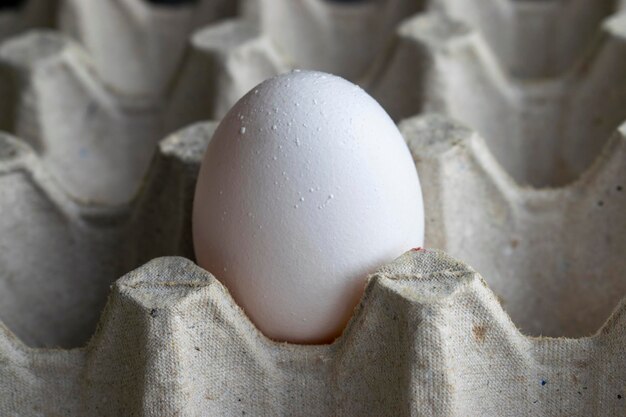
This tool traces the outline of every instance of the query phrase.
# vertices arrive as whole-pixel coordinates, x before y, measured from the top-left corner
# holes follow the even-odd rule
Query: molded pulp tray
[[[528,415],[626,415],[626,325],[623,300],[626,293],[626,87],[626,20],[617,1],[379,0],[342,4],[324,0],[201,1],[175,6],[154,5],[142,0],[61,0],[57,3],[31,0],[18,10],[0,10],[0,129],[0,139],[0,415],[355,415],[511,416]],[[271,342],[258,332],[213,275],[192,264],[190,217],[195,179],[205,147],[218,120],[241,95],[263,79],[297,66],[335,72],[364,86],[398,122],[419,170],[426,206],[426,251],[409,251],[370,276],[367,290],[346,332],[330,346],[301,346]],[[49,27],[23,33],[28,27]]]

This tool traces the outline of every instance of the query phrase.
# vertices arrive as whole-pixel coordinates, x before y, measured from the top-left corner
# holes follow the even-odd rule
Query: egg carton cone
[[[404,23],[399,30],[402,37],[391,60],[371,87],[374,95],[399,120],[424,112],[436,112],[448,115],[481,133],[496,158],[517,182],[539,188],[561,186],[573,181],[592,163],[616,127],[626,119],[626,14],[618,13],[604,20],[597,35],[573,67],[557,76],[526,79],[512,76],[478,33],[464,24],[439,14],[421,15]],[[423,66],[421,75],[411,78],[419,64]],[[411,79],[410,83],[398,81]]]
[[[157,141],[162,138],[160,117],[163,106],[162,90],[169,81],[184,51],[188,33],[195,27],[234,13],[238,4],[233,1],[165,2],[138,0],[84,1],[63,0],[59,2],[57,11],[48,10],[51,26],[58,26],[58,31],[33,31],[5,40],[0,46],[0,128],[25,140],[39,153],[51,172],[72,196],[93,204],[117,205],[127,203],[134,195],[151,159]],[[24,1],[23,13],[38,6],[38,0]]]
[[[459,136],[456,132],[464,129],[451,120],[434,116],[402,122],[422,179],[428,218],[426,233],[428,246],[444,249],[478,269],[491,284],[491,276],[503,281],[492,284],[517,324],[528,334],[577,337],[592,334],[600,327],[623,294],[626,267],[624,165],[620,125],[626,118],[626,15],[615,12],[618,3],[546,2],[484,2],[478,17],[467,14],[463,22],[461,3],[441,2],[429,12],[416,15],[401,23],[396,34],[397,38],[386,62],[374,70],[367,87],[399,121],[421,112],[439,112],[474,128]],[[243,33],[235,22],[204,30],[198,34],[196,50],[233,73],[227,78],[246,80],[252,68],[267,70],[250,57],[248,64],[229,62],[226,54],[213,53],[220,43],[210,37],[218,34],[230,40]],[[233,58],[260,56],[243,53],[254,46],[265,57],[273,57],[271,36],[250,32],[252,37],[233,50]],[[527,29],[535,20],[542,24],[541,36],[551,39],[534,57],[529,46],[537,43],[534,32]],[[497,25],[512,25],[513,29],[499,41],[485,19],[488,14]],[[568,39],[563,33],[582,24],[587,29]],[[510,50],[519,52],[517,61],[498,50]],[[554,25],[555,19],[566,14],[568,24]],[[546,30],[556,30],[563,35],[548,37]],[[480,30],[469,25],[479,21],[484,20]],[[275,60],[275,69],[285,65],[285,61]],[[454,149],[438,154],[437,147]],[[215,110],[229,108],[229,100]]]
[[[125,94],[147,95],[157,98],[168,83],[180,60],[185,48],[188,36],[193,30],[214,21],[233,16],[238,12],[246,13],[245,0],[65,0],[9,0],[0,5],[0,41],[32,29],[43,28],[54,28],[78,41],[88,52],[103,81]]]
[[[103,205],[116,205],[125,203],[134,195],[147,168],[159,137],[159,105],[150,99],[120,94],[102,81],[84,50],[76,43],[56,32],[48,31],[34,31],[8,40],[0,45],[0,129],[15,134],[33,147],[61,186],[74,197],[83,201]]]
[[[208,25],[192,34],[188,50],[169,92],[164,125],[168,132],[200,120],[221,118],[239,98],[257,84],[267,78],[294,68],[314,69],[333,73],[354,81],[361,80],[377,60],[384,59],[396,27],[401,21],[423,9],[425,2],[409,0],[389,0],[373,2],[346,2],[318,0],[257,0],[248,4],[247,12],[237,18]]]
[[[56,243],[39,245],[36,239],[20,244],[1,242],[16,251],[1,263],[21,263],[16,274],[3,274],[0,304],[5,325],[0,325],[0,415],[305,415],[412,416],[620,415],[626,411],[626,355],[622,346],[626,340],[625,306],[622,302],[593,336],[574,338],[528,337],[519,331],[481,276],[466,264],[436,250],[413,249],[369,276],[366,290],[344,334],[331,345],[306,346],[272,342],[257,330],[217,278],[190,261],[190,213],[195,177],[215,124],[200,124],[187,128],[161,142],[144,187],[133,207],[122,213],[88,213],[56,188],[36,154],[21,142],[4,135],[0,144],[0,185],[2,213],[12,218],[1,225],[30,230],[40,240],[39,225],[60,225],[53,212],[73,226],[49,235]],[[61,342],[61,333],[88,336],[83,314],[94,317],[110,287],[100,263],[103,253],[88,253],[89,236],[79,243],[80,233],[103,237],[96,228],[104,225],[111,234],[113,219],[123,225],[115,229],[127,239],[111,238],[108,259],[141,266],[114,282],[96,330],[85,346],[66,350],[27,347],[43,340]],[[453,132],[431,146],[432,155],[458,142],[472,143],[470,138],[458,139],[467,129],[452,126]],[[444,132],[445,119],[411,121],[414,130],[424,125],[431,139]],[[26,266],[38,263],[39,273],[47,267],[40,262],[53,262],[67,271],[49,270],[50,275],[20,274]],[[547,297],[558,297],[564,289],[553,287]],[[82,311],[74,316],[62,313],[64,298],[69,312]],[[157,257],[161,253],[178,254],[185,257]],[[95,280],[101,280],[100,293],[95,295]],[[535,311],[535,318],[549,322],[548,318]],[[0,239],[15,235],[1,230]],[[30,287],[20,295],[16,287]],[[573,313],[555,310],[554,315]]]
[[[116,206],[95,206],[73,198],[46,169],[46,165],[27,144],[6,134],[0,136],[0,247],[0,316],[4,324],[26,345],[38,347],[74,347],[84,345],[92,334],[108,293],[110,284],[125,273],[153,258],[164,255],[180,255],[192,258],[190,217],[193,194],[200,158],[216,124],[206,123],[186,129],[187,139],[179,146],[179,135],[175,135],[161,144],[140,192],[130,204]]]
[[[170,81],[183,55],[189,34],[196,29],[214,21],[234,16],[239,9],[245,10],[238,0],[61,0],[58,22],[59,30],[77,40],[89,53],[94,67],[103,81],[124,94],[148,96],[158,99]]]
[[[591,166],[575,181],[561,187],[538,189],[522,186],[514,181],[497,161],[480,134],[442,115],[422,115],[403,121],[400,126],[416,162],[424,194],[426,222],[426,246],[444,249],[449,254],[470,264],[480,272],[521,331],[529,335],[581,337],[593,334],[601,327],[626,292],[626,123],[622,124],[609,138]]]

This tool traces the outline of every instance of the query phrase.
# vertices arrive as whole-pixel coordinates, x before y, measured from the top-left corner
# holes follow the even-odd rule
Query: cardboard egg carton
[[[3,42],[0,50],[0,128],[25,140],[39,153],[44,163],[69,194],[87,203],[105,205],[125,204],[134,196],[150,161],[157,141],[162,138],[161,117],[164,102],[163,91],[171,79],[185,48],[187,36],[194,28],[235,13],[237,2],[206,0],[172,6],[157,5],[143,0],[114,0],[108,1],[62,0],[48,18],[59,31],[32,31],[23,33]],[[39,3],[26,2],[21,12],[25,13]]]
[[[134,195],[146,170],[160,134],[158,118],[159,105],[152,100],[118,93],[101,81],[84,50],[79,45],[55,32],[35,31],[13,38],[0,45],[0,115],[0,129],[14,134],[32,146],[40,156],[42,161],[64,189],[75,198],[87,203],[103,205],[116,205],[125,203]]]
[[[559,75],[536,78],[514,77],[487,45],[483,38],[467,26],[445,16],[422,15],[404,23],[400,30],[402,37],[396,49],[397,53],[371,88],[383,104],[387,102],[397,120],[410,117],[418,112],[436,112],[448,115],[475,129],[483,135],[495,157],[517,182],[540,188],[561,186],[577,179],[596,157],[611,134],[626,117],[626,94],[620,86],[626,85],[625,67],[626,63],[626,19],[623,14],[616,14],[604,20],[597,35],[572,67]],[[429,63],[419,76],[413,78],[413,86],[399,84],[396,80],[408,79],[413,68],[424,62]],[[402,88],[417,92],[413,96],[406,94],[403,102],[394,103],[393,97],[401,96]]]
[[[192,35],[187,53],[170,91],[164,125],[169,131],[199,120],[220,118],[242,95],[264,79],[293,68],[306,68],[326,71],[359,82],[376,64],[385,62],[396,27],[403,20],[424,9],[427,2],[408,0],[391,0],[372,2],[349,2],[318,0],[257,0],[248,2],[244,12],[240,17],[208,25]]]
[[[271,342],[256,329],[219,281],[190,261],[190,213],[195,177],[215,124],[198,124],[175,134],[161,143],[144,187],[132,207],[116,214],[81,211],[55,185],[32,149],[5,135],[0,142],[0,186],[2,213],[10,217],[1,226],[30,231],[35,238],[1,243],[15,251],[1,265],[23,263],[14,273],[3,275],[0,304],[7,326],[0,326],[0,414],[49,415],[244,415],[480,415],[517,416],[521,414],[612,415],[623,413],[626,325],[623,302],[593,337],[567,338],[528,337],[520,332],[486,282],[471,267],[435,250],[411,250],[370,276],[365,294],[342,336],[331,345],[307,346]],[[402,127],[413,149],[426,148],[422,155],[437,172],[451,172],[443,162],[446,151],[464,153],[465,160],[489,158],[482,141],[472,132],[436,115],[409,121]],[[95,333],[84,347],[67,350],[29,348],[22,341],[74,344],[90,334],[82,315],[63,314],[81,309],[83,314],[98,310],[108,288],[104,253],[88,253],[95,241],[109,243],[108,258],[122,269],[142,265],[114,282]],[[608,174],[614,164],[623,171],[624,141],[621,137],[601,170]],[[31,264],[43,269],[49,261],[58,268],[42,276],[22,269]],[[544,296],[555,299],[564,294],[562,285],[542,288]],[[550,322],[541,311],[530,311],[526,321]],[[467,176],[470,183],[499,177],[480,178],[484,167],[477,163],[478,171]],[[524,283],[492,275],[493,282],[514,287]],[[39,242],[46,227],[55,242]],[[507,263],[516,257],[498,254],[497,259]],[[575,311],[556,309],[552,315],[571,314]],[[1,230],[2,240],[16,234]],[[106,240],[102,231],[119,234]],[[16,284],[29,289],[17,295]],[[78,276],[75,269],[80,262],[84,273]],[[156,258],[163,253],[185,256]],[[79,243],[80,234],[93,233]],[[586,301],[595,305],[591,293]],[[52,217],[62,211],[63,219]]]
[[[79,42],[89,53],[94,66],[105,83],[126,94],[158,96],[168,83],[180,60],[185,48],[188,35],[194,30],[211,22],[233,16],[238,11],[245,11],[244,0],[110,0],[106,1],[90,0],[9,0],[0,10],[0,41],[30,29],[43,28],[54,28]]]
[[[0,137],[0,359],[0,415],[499,415],[620,415],[626,409],[623,305],[626,238],[626,182],[624,110],[623,18],[603,2],[434,1],[419,7],[408,1],[371,2],[353,7],[318,0],[249,2],[249,18],[235,19],[196,31],[169,94],[159,96],[166,69],[159,68],[144,80],[117,75],[98,64],[98,49],[52,32],[28,33],[0,45],[0,126],[20,137]],[[367,290],[345,334],[330,346],[303,346],[274,343],[260,334],[213,276],[194,265],[190,235],[191,201],[200,158],[216,124],[193,124],[155,145],[163,131],[223,114],[238,97],[262,79],[297,65],[307,57],[366,86],[400,123],[420,173],[426,208],[427,247],[444,249],[467,264],[436,251],[411,251],[371,276]],[[552,28],[557,17],[562,32],[580,29],[533,56],[533,36]],[[318,30],[338,42],[327,50],[328,40],[306,42]],[[273,35],[265,29],[291,20],[292,29]],[[85,25],[98,46],[99,25]],[[291,33],[294,47],[303,57],[296,59],[288,54]],[[99,53],[114,50],[124,30]],[[116,0],[111,5],[136,5],[137,0]],[[360,59],[337,59],[352,50]],[[340,27],[347,17],[358,23]],[[264,23],[268,15],[283,21]],[[516,45],[523,52],[506,54]]]
[[[604,323],[620,300],[626,295],[626,127],[626,122],[613,133],[594,162],[576,181],[560,187],[538,189],[522,186],[515,182],[497,161],[483,138],[475,132],[441,115],[425,115],[405,120],[400,126],[416,161],[425,198],[427,246],[444,249],[450,254],[469,263],[484,277],[520,330],[527,335],[561,337],[580,337],[594,334]]]
[[[438,69],[435,57],[445,55],[455,43],[469,42],[467,54],[489,55],[485,77],[496,77],[498,72],[527,79],[557,76],[577,63],[603,31],[602,22],[625,7],[623,2],[611,0],[561,2],[555,1],[467,0],[391,0],[350,4],[333,1],[305,0],[258,0],[255,20],[244,14],[239,18],[215,23],[197,31],[191,37],[189,49],[171,91],[166,122],[168,128],[179,128],[197,120],[220,118],[239,97],[265,78],[292,68],[312,68],[338,74],[360,84],[374,94],[397,121],[413,115],[437,98],[423,96],[431,74],[446,73],[446,69]],[[459,63],[470,58],[461,51],[451,53],[450,59]],[[432,88],[436,96],[439,86],[435,84]]]
[[[163,93],[177,68],[185,50],[188,37],[194,30],[212,22],[234,16],[239,9],[244,10],[240,0],[109,0],[61,0],[58,18],[59,30],[77,40],[88,52],[102,80],[124,94],[159,97]]]
[[[489,142],[490,148],[516,180],[536,185],[559,185],[576,177],[600,149],[561,156],[562,144],[573,142],[577,150],[588,135],[607,137],[622,118],[619,93],[612,91],[611,100],[603,100],[603,90],[620,82],[621,16],[606,19],[595,40],[587,31],[576,30],[578,40],[543,48],[545,54],[520,54],[530,69],[511,63],[503,67],[489,47],[493,39],[436,10],[468,17],[458,2],[440,0],[427,6],[435,11],[420,14],[394,26],[420,8],[405,0],[349,5],[313,0],[281,3],[242,2],[243,17],[196,31],[168,95],[160,95],[182,53],[182,37],[194,27],[193,10],[204,19],[233,11],[222,5],[205,16],[197,10],[211,9],[201,1],[193,7],[163,9],[139,0],[116,0],[91,7],[85,2],[66,1],[60,6],[61,28],[82,41],[78,44],[59,34],[30,33],[4,43],[0,56],[0,69],[3,73],[0,126],[31,143],[74,196],[101,204],[121,204],[133,196],[149,161],[156,142],[163,134],[200,120],[217,119],[247,90],[264,79],[300,63],[308,66],[315,55],[321,68],[361,81],[397,121],[423,111],[443,112],[479,130]],[[561,14],[596,29],[610,8],[603,3],[565,5],[561,3],[511,3],[504,9],[483,3],[471,10],[496,10],[509,19],[517,13],[521,22],[543,16],[544,33]],[[581,52],[578,69],[539,83],[516,79],[508,73],[530,73],[544,67],[553,72],[545,55],[554,50]],[[98,32],[99,24],[88,24],[97,18],[107,23],[121,21],[117,36],[107,37]],[[131,59],[138,43],[168,63],[164,67],[150,58]],[[536,141],[528,150],[540,146],[539,156],[515,158],[525,140]],[[300,57],[287,57],[282,43],[301,38]],[[176,41],[158,38],[159,26],[176,27]],[[334,34],[338,41],[333,43],[307,35],[308,31]],[[360,23],[341,30],[339,22],[348,16]],[[530,43],[520,32],[507,47]],[[276,33],[277,18],[296,23]],[[121,16],[141,21],[140,31]],[[370,31],[372,21],[379,22],[380,30]],[[336,59],[349,50],[351,59]],[[321,56],[318,52],[328,45],[334,46]],[[554,121],[565,118],[563,129]],[[505,17],[490,20],[497,26]],[[360,43],[378,47],[355,48]],[[312,28],[298,31],[306,22]],[[95,169],[99,175],[83,175]],[[171,54],[160,53],[165,46]]]
[[[622,131],[617,128],[626,118],[626,16],[618,12],[624,5],[614,2],[464,2],[451,0],[430,2],[426,12],[417,14],[399,23],[390,47],[358,78],[403,127],[422,179],[428,216],[426,227],[427,246],[440,248],[476,267],[490,283],[518,325],[526,334],[577,337],[592,334],[600,327],[624,293],[623,273],[626,269],[626,236]],[[219,24],[197,33],[179,82],[180,97],[174,93],[169,115],[184,114],[184,123],[205,117],[218,117],[252,84],[307,59],[287,54],[271,30],[263,31],[263,12],[260,29],[252,29],[244,20]],[[295,20],[329,23],[317,16],[340,16],[341,7],[317,2],[298,2],[299,7],[286,8]],[[212,84],[191,82],[202,68],[220,69]],[[380,10],[391,3],[370,4],[358,10],[364,15],[378,13],[382,19],[389,16]],[[343,32],[334,45],[350,45],[351,37]],[[435,112],[449,117],[430,116],[413,120],[415,114]],[[320,60],[319,67],[331,66],[336,62]],[[203,107],[186,105],[200,101],[206,96]],[[315,50],[315,41],[300,50]],[[457,120],[477,131],[468,130],[452,120]],[[295,29],[283,37],[300,36]],[[221,39],[231,40],[226,47]]]

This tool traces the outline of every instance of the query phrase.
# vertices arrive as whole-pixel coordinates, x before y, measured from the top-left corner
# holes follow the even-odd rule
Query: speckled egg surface
[[[367,274],[411,248],[423,244],[424,218],[420,184],[410,152],[396,126],[380,105],[359,87],[341,78],[320,72],[295,71],[266,80],[236,103],[219,125],[206,151],[197,182],[193,213],[193,235],[197,262],[226,285],[234,298],[260,330],[271,339],[301,343],[329,343],[342,332],[362,294]]]

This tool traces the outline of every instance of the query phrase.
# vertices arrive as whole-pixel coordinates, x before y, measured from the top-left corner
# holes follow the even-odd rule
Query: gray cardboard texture
[[[0,130],[0,187],[0,416],[228,416],[232,415],[359,416],[605,416],[626,415],[626,180],[626,20],[623,1],[395,0],[342,4],[324,0],[284,0],[200,1],[177,6],[153,5],[143,0],[29,0],[27,8],[0,11]],[[193,264],[190,218],[195,180],[203,152],[219,119],[241,95],[263,79],[298,66],[340,73],[368,90],[398,123],[419,170],[426,211],[426,250],[412,250],[370,275],[367,290],[344,334],[332,344],[314,347],[273,342],[260,334],[214,276]],[[54,28],[24,32],[33,26]]]
[[[3,414],[39,415],[43,406],[47,414],[76,415],[370,415],[513,415],[528,414],[553,415],[618,415],[624,412],[623,392],[624,358],[624,308],[620,309],[595,338],[569,339],[536,339],[524,337],[515,328],[485,283],[472,269],[438,252],[409,252],[371,276],[367,291],[344,335],[330,346],[298,346],[271,342],[258,333],[216,278],[182,258],[157,258],[119,280],[114,285],[98,331],[86,348],[64,351],[27,349],[5,331],[0,339],[3,362],[0,390],[4,395],[0,410]]]

